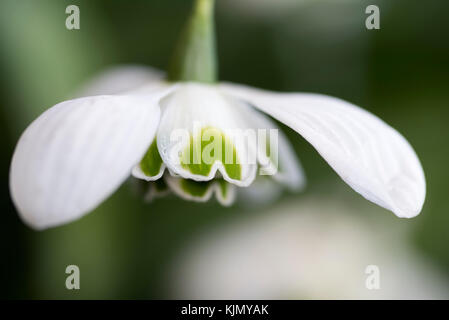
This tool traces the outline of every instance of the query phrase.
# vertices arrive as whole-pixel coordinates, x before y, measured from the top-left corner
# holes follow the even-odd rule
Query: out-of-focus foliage
[[[2,298],[166,298],[169,292],[163,276],[172,259],[198,231],[249,215],[255,220],[261,208],[239,205],[224,209],[215,203],[196,204],[169,197],[147,205],[134,193],[131,180],[113,196],[92,213],[72,224],[42,232],[34,232],[21,223],[10,200],[8,188],[8,170],[13,149],[21,131],[42,111],[63,100],[103,67],[119,63],[147,64],[162,69],[166,68],[177,37],[192,4],[184,0],[125,1],[89,0],[1,0],[0,5],[0,137],[2,149],[0,156],[2,219],[0,230]],[[376,208],[368,212],[361,210],[360,215],[368,220],[380,216],[388,223],[405,225],[411,229],[416,249],[449,276],[449,241],[447,203],[449,151],[447,145],[449,138],[449,22],[447,18],[448,2],[443,0],[427,2],[401,0],[391,1],[265,1],[259,4],[255,1],[217,0],[217,36],[221,79],[281,91],[310,91],[334,95],[351,101],[373,112],[404,134],[414,147],[422,162],[428,183],[428,195],[422,214],[411,220],[400,220],[385,210]],[[346,186],[308,144],[295,134],[286,129],[305,168],[309,184],[305,193],[319,197],[335,194],[356,208],[365,201]],[[65,288],[65,266],[77,264],[81,271],[81,291],[70,291]],[[381,30],[365,30],[365,7],[375,3],[381,8]],[[78,5],[81,12],[81,29],[69,31],[65,27],[65,7],[70,4]],[[286,194],[283,199],[294,197],[301,200],[302,194]]]

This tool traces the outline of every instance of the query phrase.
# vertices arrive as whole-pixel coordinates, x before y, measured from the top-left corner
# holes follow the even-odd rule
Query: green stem
[[[168,81],[189,81],[209,83],[213,83],[217,81],[217,70],[215,40],[214,17],[214,0],[195,0],[194,8],[185,28],[177,45],[170,66],[168,76]]]

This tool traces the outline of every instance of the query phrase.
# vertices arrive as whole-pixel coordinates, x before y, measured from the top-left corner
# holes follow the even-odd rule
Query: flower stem
[[[214,4],[215,0],[195,0],[195,2],[192,13],[185,27],[177,45],[169,68],[168,77],[168,81],[191,81],[209,83],[213,83],[217,81],[217,70],[215,40],[214,17]]]

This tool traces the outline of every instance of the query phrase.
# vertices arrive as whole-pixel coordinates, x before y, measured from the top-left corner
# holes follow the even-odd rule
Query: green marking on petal
[[[274,160],[271,154],[271,145],[270,140],[268,137],[266,140],[266,156],[272,161]]]
[[[180,179],[180,186],[183,191],[188,194],[195,197],[199,197],[200,198],[205,196],[208,190],[212,185],[213,181],[201,182],[188,179]]]
[[[157,146],[157,141],[155,138],[152,143],[143,158],[140,163],[140,167],[142,171],[145,175],[150,177],[155,176],[160,172],[163,162],[160,156]]]
[[[189,146],[187,146],[181,156],[181,164],[183,168],[189,171],[193,174],[205,176],[209,175],[213,165],[217,162],[221,162],[223,164],[225,171],[230,178],[236,180],[241,180],[241,166],[238,162],[237,152],[233,144],[224,134],[221,130],[209,127],[202,129],[200,134],[195,137],[191,136]]]

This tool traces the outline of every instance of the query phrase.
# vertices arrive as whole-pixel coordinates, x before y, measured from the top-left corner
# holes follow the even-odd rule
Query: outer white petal
[[[236,152],[241,162],[241,179],[233,179],[227,173],[221,161],[215,162],[207,175],[195,174],[184,168],[180,162],[179,153],[173,151],[183,146],[188,146],[188,140],[185,144],[180,144],[180,140],[173,139],[172,135],[176,132],[186,132],[194,136],[197,129],[206,128],[215,128],[220,130],[233,141],[239,141],[238,132],[251,127],[240,114],[239,105],[234,105],[232,100],[221,94],[215,86],[191,83],[181,85],[169,96],[161,102],[163,112],[157,135],[157,142],[160,156],[170,171],[185,178],[201,181],[209,181],[217,176],[217,171],[227,181],[240,186],[248,186],[254,180],[257,169],[257,162],[252,163],[250,159],[257,157],[250,155],[251,150],[246,145],[237,143],[235,145]]]
[[[107,69],[95,76],[82,87],[73,97],[76,97],[117,94],[135,90],[145,86],[158,85],[162,80],[164,76],[163,72],[147,66],[133,65],[124,65],[120,66],[111,67]]]
[[[420,163],[414,151],[404,137],[377,117],[354,105],[336,98],[315,94],[282,94],[259,90],[243,86],[229,84],[221,86],[223,89],[237,97],[251,103],[263,111],[292,128],[309,141],[345,182],[367,199],[381,206],[394,212],[398,217],[414,217],[421,211],[425,197],[426,188],[424,174]]]
[[[34,228],[41,229],[62,224],[76,219],[93,209],[118,188],[123,181],[130,175],[131,169],[141,158],[155,134],[160,117],[157,94],[152,96],[101,96],[81,98],[60,103],[46,111],[29,126],[22,135],[15,149],[10,170],[10,189],[13,200],[22,219]]]

